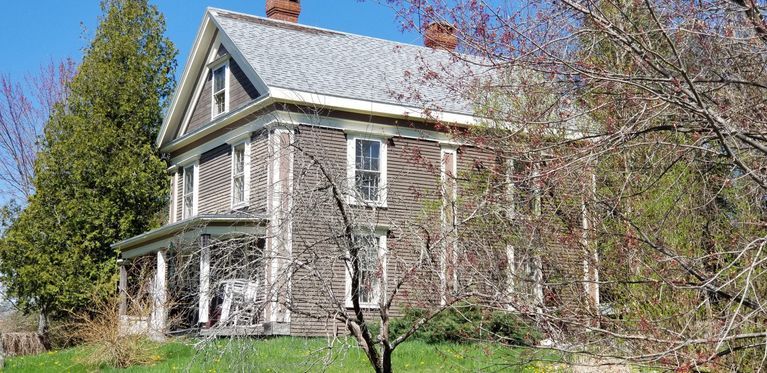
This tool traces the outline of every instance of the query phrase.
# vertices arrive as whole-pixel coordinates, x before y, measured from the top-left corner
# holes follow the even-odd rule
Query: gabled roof
[[[443,68],[456,68],[450,52],[374,38],[329,30],[217,9],[210,9],[211,14],[222,30],[233,42],[248,62],[268,86],[370,101],[404,105],[420,108],[426,103],[438,103],[442,110],[456,113],[473,114],[471,103],[455,95],[436,81],[418,87],[419,99],[413,99],[411,92],[402,90],[406,71],[416,76],[418,68],[425,65],[437,71]]]
[[[420,80],[430,71],[440,74],[448,73],[455,76],[466,74],[478,75],[476,66],[470,68],[465,64],[456,63],[450,52],[265,18],[221,9],[208,8],[180,83],[158,137],[158,145],[168,144],[175,131],[168,127],[177,126],[182,114],[183,104],[191,95],[195,71],[205,64],[204,50],[217,36],[262,94],[278,99],[315,104],[326,102],[315,97],[332,97],[337,106],[370,107],[371,114],[377,108],[385,108],[381,112],[392,112],[391,107],[410,108],[399,112],[418,114],[426,107],[433,111],[465,117],[474,116],[472,102],[441,83],[441,79]]]

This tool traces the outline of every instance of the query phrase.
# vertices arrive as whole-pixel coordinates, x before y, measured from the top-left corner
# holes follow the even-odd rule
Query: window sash
[[[247,187],[246,183],[248,182],[246,179],[248,163],[247,147],[249,143],[244,143],[233,147],[232,156],[232,206],[235,207],[246,203],[247,193],[246,191]]]
[[[195,176],[195,166],[191,166],[184,168],[184,175],[183,198],[183,218],[187,218],[194,215],[194,202],[195,188],[194,184]]]
[[[244,202],[244,175],[236,176],[233,181],[234,183],[233,200],[234,204],[236,205],[240,204]]]
[[[355,142],[355,184],[356,190],[363,199],[367,201],[378,201],[379,197],[381,174],[381,142],[374,140],[367,140],[357,139]]]
[[[214,110],[214,115],[223,114],[226,110],[227,90],[227,86],[226,82],[227,78],[227,64],[225,64],[213,71],[213,83],[212,90]]]
[[[225,90],[226,86],[226,65],[224,65],[214,70],[213,75],[213,93],[217,93]]]
[[[224,112],[226,110],[225,93],[226,92],[220,92],[215,94],[214,93],[215,112],[216,114],[220,114]]]
[[[358,253],[357,257],[359,272],[359,302],[365,304],[370,304],[378,302],[380,291],[380,276],[378,276],[380,241],[379,237],[369,236],[357,236],[354,240],[358,248]]]

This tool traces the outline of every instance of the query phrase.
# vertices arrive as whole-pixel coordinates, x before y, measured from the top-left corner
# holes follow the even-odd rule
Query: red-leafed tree
[[[516,165],[510,177],[497,179],[495,190],[531,191],[533,218],[508,225],[496,225],[496,233],[529,238],[527,247],[536,249],[543,283],[537,315],[554,340],[569,351],[622,358],[641,363],[686,369],[750,370],[764,365],[767,311],[764,306],[767,289],[761,279],[767,269],[767,96],[767,3],[758,0],[652,1],[595,0],[532,0],[516,2],[391,0],[386,2],[398,9],[404,29],[422,30],[434,20],[454,25],[460,43],[452,63],[470,69],[423,67],[411,79],[446,85],[472,101],[485,123],[460,135],[464,140],[485,145]],[[587,273],[578,281],[592,301],[592,306],[567,305],[553,289],[569,278],[545,255],[556,245],[581,254]],[[428,102],[424,110],[439,109],[439,102]],[[484,199],[496,201],[493,193],[484,193]]]

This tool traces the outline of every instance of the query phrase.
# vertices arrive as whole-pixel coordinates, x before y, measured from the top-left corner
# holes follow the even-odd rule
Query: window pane
[[[356,169],[362,170],[379,171],[379,166],[380,144],[378,141],[361,140],[356,140]]]
[[[375,282],[374,273],[366,272],[362,271],[360,275],[360,303],[371,303],[375,301]]]
[[[244,201],[244,178],[243,176],[239,176],[234,178],[234,191],[233,189],[234,196],[234,202],[235,204],[240,203]]]
[[[378,254],[379,238],[372,236],[358,236],[354,238],[354,243],[358,248],[358,259],[360,273],[359,280],[359,300],[363,303],[372,303],[377,301],[376,297],[380,281],[377,271],[378,263]]]
[[[356,184],[357,190],[360,195],[364,200],[373,201],[378,200],[378,195],[380,174],[379,172],[357,171],[356,174]]]
[[[222,92],[215,94],[214,98],[215,102],[215,113],[218,114],[223,113],[225,110],[225,92],[222,91]]]
[[[235,174],[239,174],[243,172],[244,170],[244,148],[243,146],[239,146],[235,148],[234,155],[234,170]]]
[[[184,192],[185,194],[192,193],[194,185],[193,186],[194,178],[194,170],[193,166],[188,168],[184,169]]]
[[[184,198],[184,214],[183,212],[184,217],[191,217],[193,214],[193,195],[189,194],[191,195],[185,195]]]
[[[214,71],[213,76],[213,92],[217,92],[224,89],[225,87],[225,76],[226,68],[227,67],[223,66]]]

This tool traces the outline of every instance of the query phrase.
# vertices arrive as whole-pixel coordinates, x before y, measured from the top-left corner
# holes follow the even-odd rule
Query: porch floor
[[[222,337],[229,336],[285,336],[290,335],[290,323],[276,322],[268,322],[250,326],[232,326],[204,328],[200,330],[200,336],[206,336]]]

